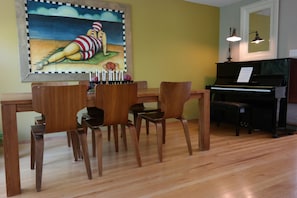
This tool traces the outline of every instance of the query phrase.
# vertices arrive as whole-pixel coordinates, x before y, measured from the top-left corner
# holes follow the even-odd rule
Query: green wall
[[[215,64],[218,59],[219,37],[219,8],[190,3],[182,0],[117,0],[117,2],[131,5],[132,27],[132,41],[134,73],[134,80],[147,80],[149,83],[149,87],[158,87],[161,81],[182,81],[187,80],[192,81],[193,88],[198,89],[203,89],[205,85],[213,82],[215,78],[216,66]],[[0,93],[13,92],[23,92],[30,91],[30,83],[22,83],[20,77],[18,45],[17,28],[15,13],[14,0],[6,1],[5,6],[0,6],[0,23],[2,27],[0,33],[0,52],[1,56],[0,63]],[[28,112],[18,114],[18,129],[21,139],[27,139],[29,136],[30,126],[33,122],[33,117],[37,114]],[[189,119],[198,118],[196,101],[189,101],[186,106],[185,111],[185,117]]]

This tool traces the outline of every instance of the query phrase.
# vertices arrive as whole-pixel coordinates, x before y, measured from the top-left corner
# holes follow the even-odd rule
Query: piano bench
[[[240,127],[243,127],[248,128],[249,135],[251,133],[252,129],[250,122],[251,118],[251,112],[250,108],[251,108],[249,104],[237,102],[221,101],[212,101],[211,104],[211,111],[213,119],[216,121],[218,126],[219,126],[220,122],[224,121],[228,121],[234,124],[235,124],[236,130],[236,136],[239,136],[239,131]]]

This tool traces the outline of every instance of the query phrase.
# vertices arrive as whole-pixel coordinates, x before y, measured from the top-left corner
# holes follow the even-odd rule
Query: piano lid
[[[288,78],[287,75],[287,69],[284,67],[280,67],[283,69],[275,69],[275,66],[268,64],[262,64],[263,61],[258,61],[254,62],[242,62],[220,63],[217,64],[217,75],[215,85],[235,85],[239,84],[254,85],[259,85],[280,86],[286,86]],[[250,68],[253,67],[251,77],[247,82],[238,82],[239,75],[242,68]]]
[[[272,74],[274,75],[264,75],[256,74],[252,76],[252,78],[251,82],[258,85],[267,86],[285,86],[286,84],[284,75]]]

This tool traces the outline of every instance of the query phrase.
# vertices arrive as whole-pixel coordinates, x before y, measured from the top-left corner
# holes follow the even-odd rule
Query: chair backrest
[[[160,89],[160,94],[159,101],[160,107],[162,112],[164,112],[164,118],[181,118],[182,116],[185,102],[190,98],[191,86],[191,82],[161,82]]]
[[[137,102],[137,83],[129,83],[127,84],[100,84],[95,87],[96,93],[96,107],[102,109],[104,112],[104,118],[103,125],[125,124],[129,123],[128,122],[128,115],[130,107]]]
[[[58,86],[33,86],[32,89],[33,111],[35,107],[44,115],[46,124],[46,133],[67,131],[76,130],[77,126],[77,112],[86,107],[87,99],[87,90],[85,85],[60,85]]]
[[[32,82],[31,85],[31,90],[32,88],[32,87],[37,86],[53,86],[68,85],[68,82],[53,81],[49,81],[47,82]],[[37,108],[40,107],[42,106],[36,102],[41,100],[37,98],[41,95],[37,94],[33,96],[34,98],[33,108],[35,112],[41,113],[41,110]]]

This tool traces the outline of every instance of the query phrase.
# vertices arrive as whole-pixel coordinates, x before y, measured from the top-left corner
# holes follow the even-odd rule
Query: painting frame
[[[32,72],[31,52],[33,49],[31,48],[28,36],[28,26],[26,4],[28,0],[15,0],[16,16],[18,29],[20,69],[21,79],[22,82],[47,81],[74,81],[89,80],[89,72],[84,71],[80,72],[75,71],[69,72],[57,71],[59,72]],[[61,0],[45,1],[41,0],[41,2],[53,2],[65,5],[72,5],[89,8],[95,8],[107,10],[111,11],[115,10],[120,11],[125,15],[123,22],[124,24],[123,33],[125,41],[125,45],[123,47],[125,51],[124,52],[125,72],[132,76],[133,76],[132,49],[131,19],[131,9],[129,5],[120,3],[89,0]]]

